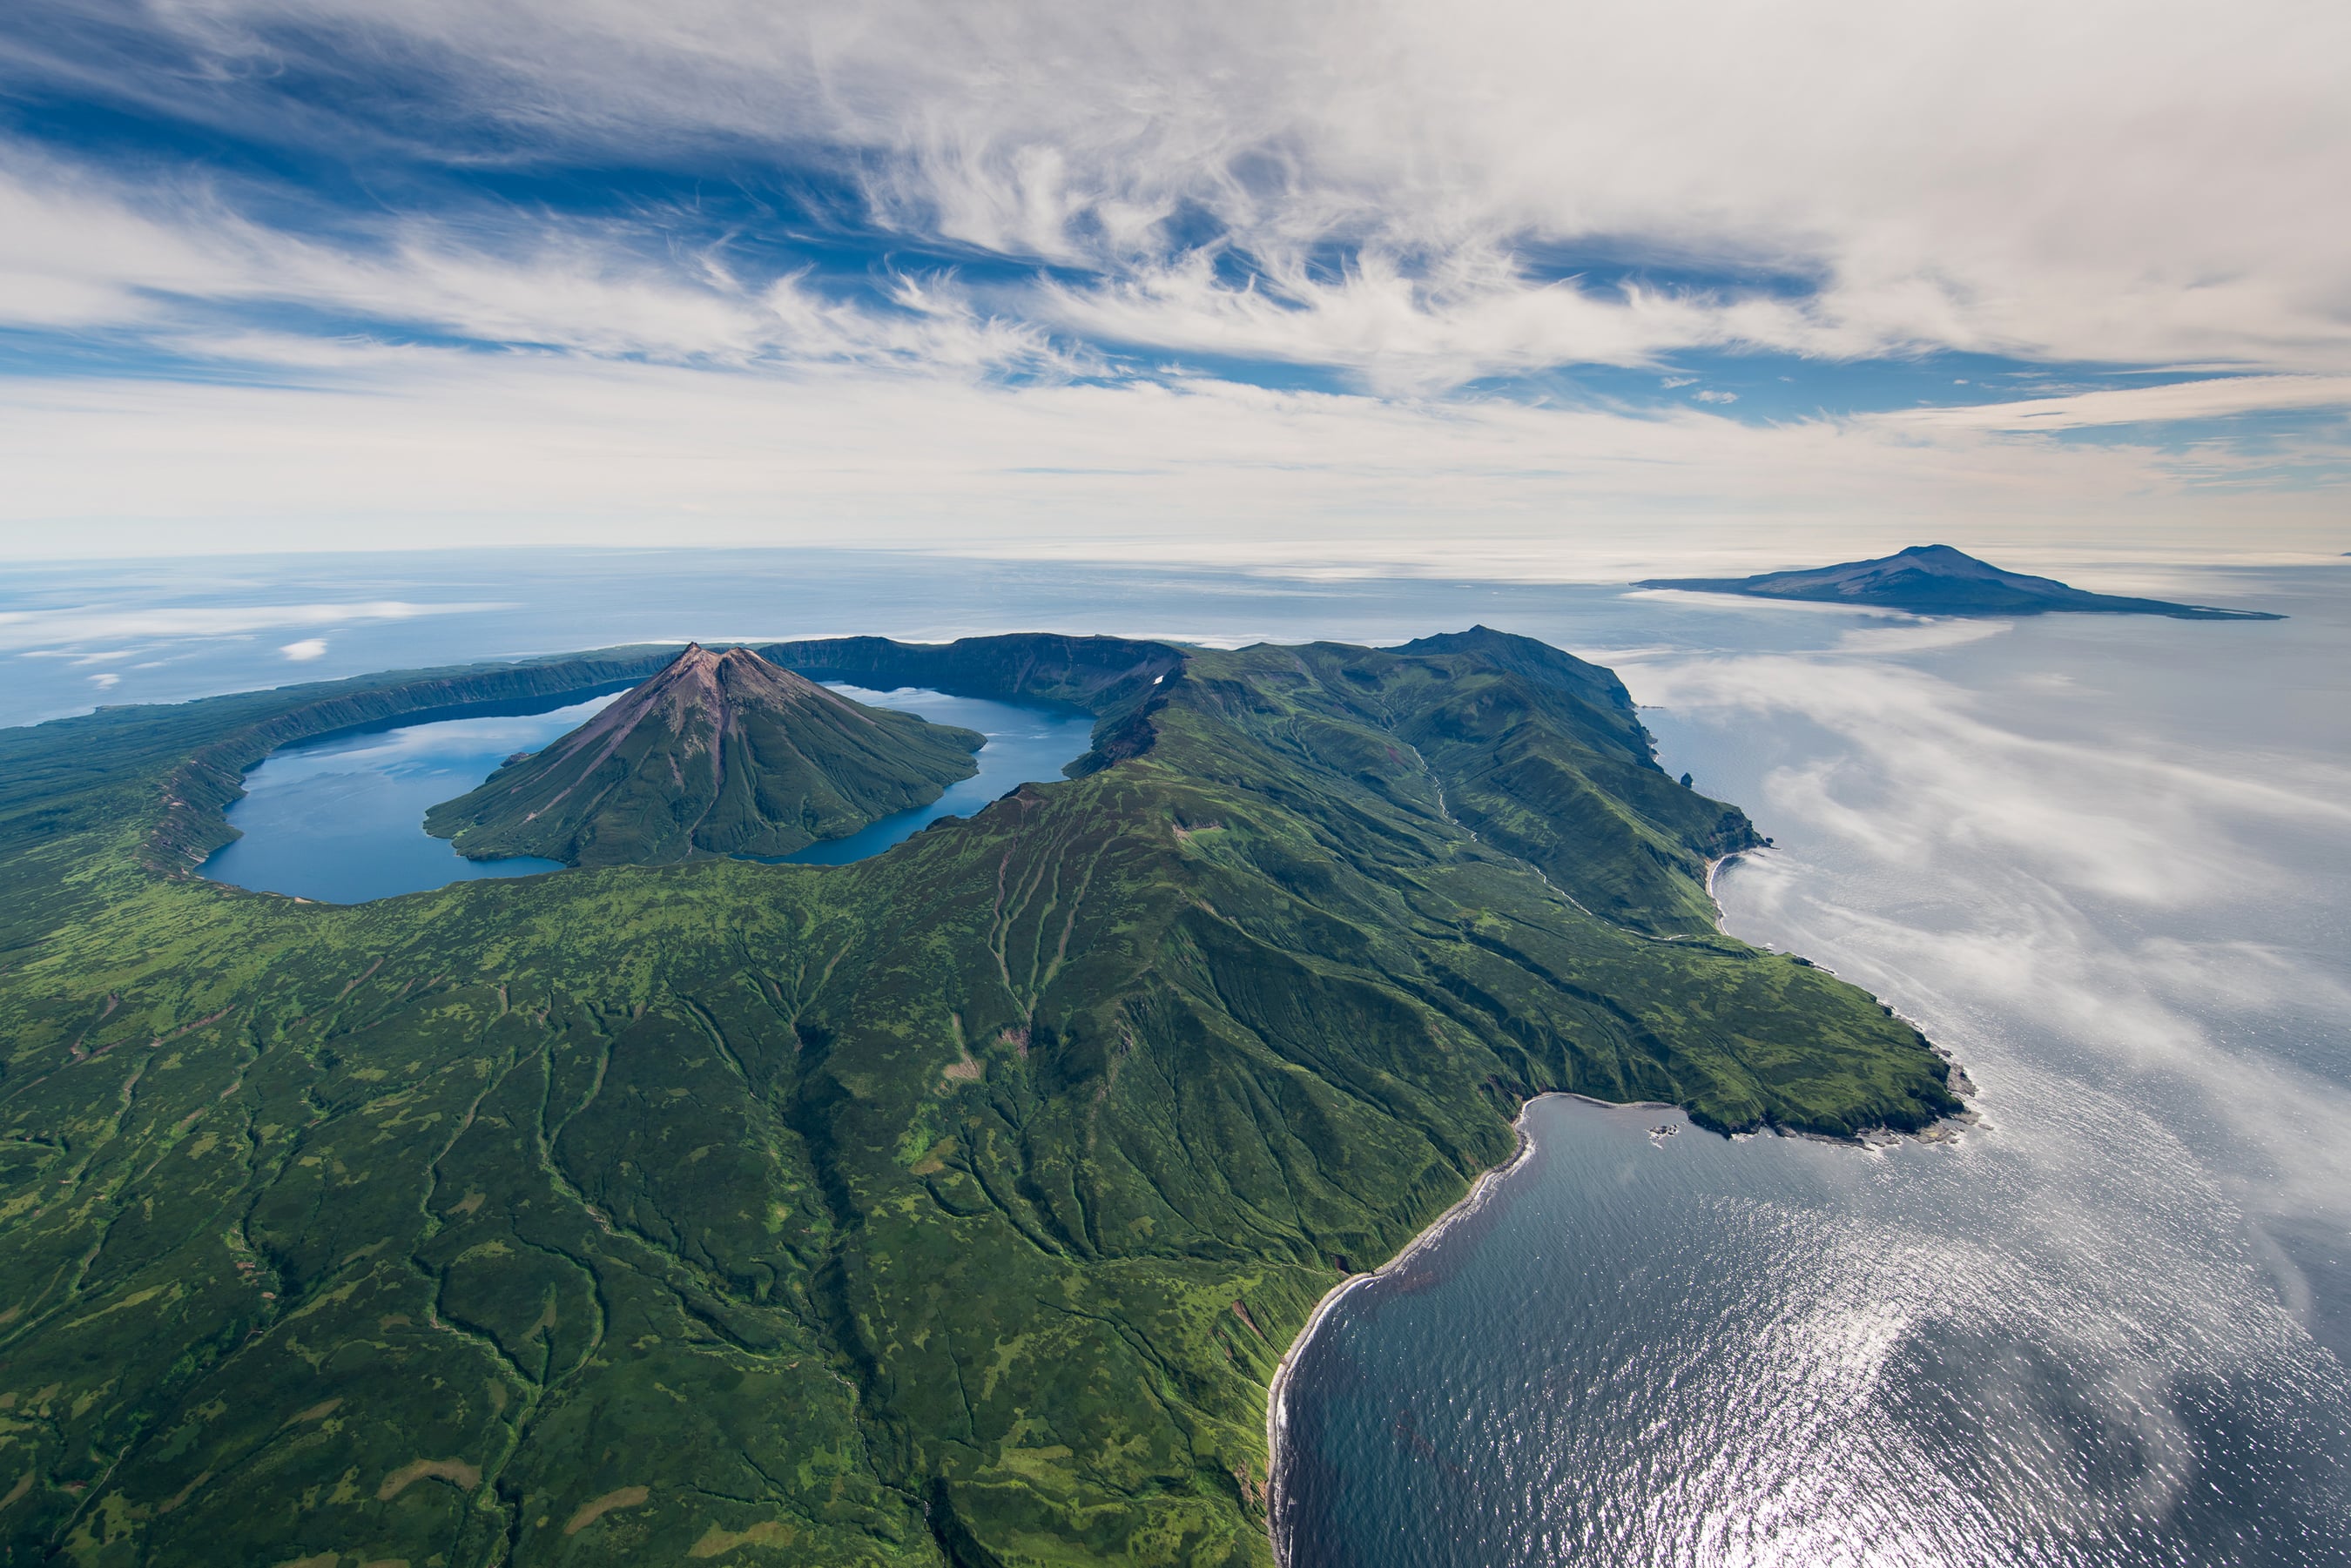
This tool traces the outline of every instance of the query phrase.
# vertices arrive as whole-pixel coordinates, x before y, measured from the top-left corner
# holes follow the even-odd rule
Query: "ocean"
[[[2289,574],[2241,597],[2294,616],[2265,639],[2135,617],[1827,628],[1803,649],[1693,648],[1667,635],[1619,663],[1670,768],[1748,807],[1777,846],[1729,866],[1716,884],[1730,932],[1813,957],[1889,1001],[1966,1065],[1985,1122],[1954,1145],[1870,1152],[1783,1137],[1719,1140],[1658,1114],[1545,1099],[1528,1111],[1529,1157],[1395,1272],[1348,1293],[1299,1355],[1287,1396],[1280,1537],[1290,1568],[1422,1564],[2340,1564],[2351,1556],[2351,572]]]

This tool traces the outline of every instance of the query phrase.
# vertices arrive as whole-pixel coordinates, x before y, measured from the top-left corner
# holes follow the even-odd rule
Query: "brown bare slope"
[[[884,815],[929,803],[948,782],[971,776],[983,737],[975,732],[854,703],[742,647],[717,653],[692,643],[671,664],[539,753],[511,762],[473,792],[432,809],[425,828],[473,859],[536,854],[574,865],[657,863],[710,855],[784,855],[820,840],[841,837]]]

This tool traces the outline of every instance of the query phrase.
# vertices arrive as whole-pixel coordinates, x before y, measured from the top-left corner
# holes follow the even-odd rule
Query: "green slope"
[[[1712,1126],[1910,1127],[1953,1108],[1939,1060],[1863,992],[1713,932],[1698,880],[1706,855],[1748,841],[1744,817],[1666,781],[1611,677],[1494,635],[1406,653],[1325,645],[1204,653],[1100,639],[985,638],[938,649],[803,644],[771,651],[803,670],[1090,706],[1102,718],[1088,767],[841,869],[709,860],[485,883],[341,909],[218,887],[172,873],[221,836],[219,776],[294,735],[444,705],[455,683],[480,701],[591,685],[641,655],[360,683],[0,731],[0,1531],[20,1563],[1264,1563],[1265,1381],[1325,1289],[1393,1252],[1511,1148],[1510,1117],[1539,1089],[1680,1101]]]
[[[783,856],[820,840],[844,837],[880,817],[936,800],[945,785],[977,771],[970,755],[985,744],[977,732],[928,723],[914,715],[857,705],[741,647],[716,653],[694,643],[650,679],[538,753],[512,761],[477,789],[430,810],[424,827],[472,859],[535,854],[575,866],[662,862],[710,854]]]

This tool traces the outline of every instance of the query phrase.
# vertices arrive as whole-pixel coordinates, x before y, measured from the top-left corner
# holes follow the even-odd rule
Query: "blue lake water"
[[[932,804],[884,818],[845,838],[813,844],[782,859],[789,863],[844,864],[875,854],[947,815],[969,816],[1022,783],[1050,781],[1062,778],[1062,768],[1090,749],[1092,720],[1083,713],[1065,713],[911,688],[882,692],[837,684],[831,688],[857,702],[914,713],[932,722],[978,730],[988,737],[987,746],[975,757],[979,773],[950,786]]]
[[[1348,580],[776,551],[767,554],[201,563],[0,584],[0,608],[26,618],[0,716],[18,723],[100,700],[165,700],[287,680],[652,638],[869,632],[926,639],[1022,628],[1245,641],[1397,641],[1482,620],[1617,667],[1676,772],[1748,809],[1779,847],[1729,868],[1718,887],[1733,933],[1810,956],[1888,1000],[1967,1063],[1987,1122],[1956,1146],[1870,1154],[1800,1141],[1647,1135],[1665,1115],[1539,1101],[1528,1116],[1534,1155],[1405,1270],[1344,1297],[1297,1359],[1280,1485],[1288,1568],[1595,1563],[2244,1568],[2351,1563],[2351,565],[2058,574],[2105,590],[2280,611],[2294,619],[2259,625],[2080,616],[1960,623],[1561,583]],[[413,612],[321,621],[339,600],[401,600]],[[218,634],[173,632],[200,604]]]
[[[203,875],[235,885],[333,903],[355,903],[436,888],[462,880],[537,874],[564,869],[559,862],[529,856],[471,862],[422,829],[428,808],[473,789],[514,752],[536,750],[582,723],[614,698],[610,694],[538,714],[455,719],[328,737],[282,748],[246,773],[245,798],[231,806],[227,821],[244,834],[204,862]],[[1089,747],[1092,720],[1087,716],[914,689],[885,693],[836,686],[854,700],[914,712],[932,721],[976,729],[989,737],[976,776],[951,786],[931,805],[883,818],[846,838],[817,844],[785,859],[799,863],[841,864],[876,854],[944,815],[969,815],[1023,782],[1050,780]]]
[[[244,835],[209,856],[200,873],[232,885],[334,903],[355,903],[435,888],[464,880],[527,875],[564,869],[559,862],[530,857],[470,862],[421,826],[428,808],[472,789],[514,752],[535,750],[580,724],[613,699],[610,695],[535,715],[463,718],[320,737],[278,749],[246,774],[244,798],[230,806],[226,820]]]

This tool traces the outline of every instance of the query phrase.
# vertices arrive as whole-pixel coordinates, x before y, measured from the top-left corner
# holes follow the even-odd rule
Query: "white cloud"
[[[1910,1009],[1931,1008],[1938,1033],[1985,1086],[1990,1119],[2031,1166],[2100,1160],[2142,1138],[2153,1146],[2131,1169],[2209,1184],[2233,1169],[2237,1199],[2258,1211],[2341,1215],[2351,1186],[2351,1096],[2274,1042],[2335,1038],[2351,1019],[2351,993],[2308,925],[2310,909],[2327,909],[2351,831],[2351,767],[2306,746],[2260,759],[2150,718],[2147,688],[2088,706],[2064,697],[2012,704],[1982,659],[1949,668],[1880,659],[1922,653],[1942,625],[1852,632],[1838,650],[1816,654],[1655,658],[1624,667],[1635,696],[1699,722],[1721,720],[1750,734],[1825,734],[1764,775],[1757,820],[1797,846],[1740,866],[1729,884],[1736,930],[1769,932]],[[1976,622],[1972,640],[2020,633]],[[2192,1148],[2177,1143],[2185,1129],[2210,1128]],[[2052,1181],[2048,1189],[2088,1194],[2085,1184]],[[2279,693],[2282,715],[2310,699]],[[2107,1129],[2077,1140],[2080,1118]]]
[[[320,658],[325,653],[329,644],[323,638],[308,638],[284,644],[279,652],[290,661],[306,662]]]
[[[1861,653],[1911,653],[1961,645],[1997,637],[2011,630],[2014,622],[1996,620],[1921,618],[1915,623],[1850,630],[1841,634],[1836,643],[1837,652]]]
[[[1876,605],[1757,598],[1743,595],[1675,589],[1636,589],[1626,591],[1625,598],[1768,614],[1879,619],[1907,622],[1919,620],[1911,612]],[[1616,658],[1648,657],[1648,650],[1626,650],[1614,653]]]
[[[160,296],[163,292],[200,297],[239,287],[245,268],[207,237],[206,231],[225,216],[190,197],[163,222],[141,214],[110,181],[73,169],[44,164],[0,142],[0,319],[16,326],[71,328],[161,320],[164,315]]]
[[[695,158],[719,138],[833,164],[909,236],[1072,265],[1098,281],[1000,290],[1013,315],[1177,350],[1244,352],[1362,369],[1378,385],[1438,385],[1540,362],[1643,363],[1679,347],[1722,345],[1853,356],[1938,346],[2046,358],[2155,363],[2215,359],[2285,371],[2351,369],[2351,310],[2338,282],[2351,217],[2308,193],[2331,188],[2351,138],[2338,71],[2351,32],[2341,10],[2261,0],[2223,18],[2205,6],[2085,0],[2057,25],[2027,0],[1886,7],[1828,0],[1756,9],[1705,2],[1562,10],[1515,0],[1149,9],[888,1],[823,20],[751,0],[379,6],[333,0],[198,0],[152,17],[221,62],[266,60],[294,47],[279,23],[371,34],[434,71],[453,137],[474,117],[528,148]],[[528,340],[726,354],[785,335],[705,248],[673,256],[662,213],[568,229],[515,212],[493,244],[416,228],[365,261],[243,231],[206,193],[124,208],[65,175],[46,200],[0,193],[0,232],[19,235],[19,311],[60,321],[155,309],[140,289],[279,287],[352,298],[371,286],[390,308]],[[1538,277],[1525,257],[1585,243],[1642,260],[1816,281],[1811,295],[1611,287]],[[181,92],[183,112],[262,115],[213,82]],[[1238,255],[1258,267],[1254,286],[1220,281],[1214,263]],[[1356,258],[1336,277],[1321,265],[1334,245]],[[142,93],[182,90],[151,73]]]
[[[1738,401],[1738,393],[1714,390],[1702,390],[1691,394],[1694,400],[1701,402],[1716,404],[1728,404]]]
[[[823,298],[799,274],[756,285],[733,275],[722,256],[704,254],[680,267],[653,234],[622,224],[521,220],[488,236],[413,216],[359,225],[359,239],[338,246],[269,230],[229,210],[206,189],[120,181],[22,155],[0,158],[0,322],[25,327],[133,328],[177,351],[311,371],[348,367],[354,340],[219,329],[167,305],[167,299],[218,305],[296,304],[361,319],[496,342],[546,346],[595,356],[635,356],[737,367],[768,361],[843,361],[953,373],[1008,367],[1065,372],[1084,368],[1083,356],[1051,343],[1044,329],[988,314],[952,277],[896,277],[886,307]]]
[[[2351,215],[2309,193],[2333,188],[2351,132],[2337,63],[2351,48],[2343,9],[2265,0],[2240,8],[2086,0],[2056,20],[2028,0],[1939,0],[1896,8],[1821,0],[1756,9],[1694,0],[1570,9],[1498,0],[1434,9],[1405,1],[1266,7],[1225,0],[1176,9],[889,0],[824,18],[750,0],[686,0],[662,7],[530,0],[493,7],[426,0],[392,9],[345,0],[208,0],[157,16],[229,57],[266,57],[290,36],[240,35],[241,26],[289,21],[374,33],[444,72],[453,125],[472,115],[533,146],[692,154],[718,139],[836,162],[908,234],[1102,269],[1108,283],[1065,306],[1142,340],[1197,347],[1203,335],[1395,347],[1398,376],[1424,374],[1432,350],[1473,361],[1512,324],[1612,363],[1630,341],[1733,340],[1855,354],[1927,345],[2133,363],[2223,359],[2275,369],[2346,369],[2351,326],[2338,269]],[[1604,292],[1510,280],[1510,258],[1523,249],[1602,238],[1637,259],[1777,269],[1823,285],[1802,310],[1773,296],[1621,304]],[[1185,248],[1209,214],[1217,245],[1252,255],[1301,320],[1284,324],[1242,291],[1203,287]],[[1320,281],[1307,263],[1332,242],[1364,247],[1359,278]]]
[[[172,639],[237,636],[285,628],[403,620],[423,616],[477,612],[511,607],[497,601],[418,603],[397,600],[341,603],[212,607],[205,606],[118,608],[100,604],[42,610],[0,612],[0,650],[40,652],[47,645],[74,645],[121,638]]]
[[[2219,896],[2247,896],[2259,886],[2262,853],[2242,832],[2244,824],[2280,824],[2334,834],[2351,831],[2351,768],[2283,780],[2087,740],[2047,740],[2004,728],[1976,699],[1915,668],[1875,663],[1871,656],[1976,642],[2006,629],[1999,622],[1863,630],[1844,633],[1842,656],[1771,655],[1641,665],[1633,679],[1642,701],[1768,716],[1796,712],[1839,735],[1868,763],[1865,776],[1846,775],[1844,761],[1819,761],[1773,776],[1772,795],[1890,862],[1922,865],[1950,843],[1994,846],[2001,863],[2020,868],[2058,891],[2171,909]]]
[[[383,62],[423,62],[435,109],[401,134],[453,158],[648,156],[687,169],[718,145],[831,171],[917,247],[982,252],[964,275],[884,272],[863,297],[771,270],[658,204],[588,221],[523,207],[353,214],[287,234],[232,178],[0,152],[0,320],[126,332],[158,349],[260,370],[293,388],[147,388],[85,380],[14,382],[0,551],[592,539],[865,539],[998,549],[1241,550],[1312,560],[1343,540],[1438,564],[1466,547],[1554,572],[1583,534],[1667,522],[1719,550],[1886,524],[1994,538],[2129,526],[2151,547],[2306,549],[2328,525],[2328,495],[2276,484],[2227,447],[2033,451],[2014,434],[2341,403],[2351,379],[2351,301],[2340,286],[2351,213],[2315,200],[2351,144],[2351,102],[2325,65],[2351,47],[2345,15],[2265,0],[2222,21],[2202,7],[2090,0],[2058,21],[2022,1],[1550,8],[1514,1],[1149,8],[888,0],[824,17],[749,0],[371,5],[352,0],[187,0],[151,14],[223,68],[111,84],[247,134],[350,137],[333,111],[255,97],[298,39],[365,32]],[[1601,409],[1508,408],[1456,391],[1477,378],[1750,350],[1849,360],[1935,349],[2248,371],[2199,383],[1745,428],[1694,407],[1633,419]],[[1367,397],[1273,394],[1176,370],[1125,387],[1092,343],[1319,367]],[[276,305],[516,347],[471,356],[250,325]],[[1558,273],[1597,256],[1710,287]],[[2340,468],[2345,442],[2323,435],[2273,461]]]
[[[1499,247],[1458,249],[1435,269],[1408,272],[1395,256],[1372,252],[1334,280],[1319,277],[1303,256],[1284,260],[1239,287],[1219,280],[1210,256],[1196,254],[1093,287],[1043,285],[1034,309],[1058,326],[1086,337],[1159,348],[1338,367],[1359,372],[1374,387],[1396,392],[1437,389],[1493,373],[1522,373],[1562,364],[1648,365],[1670,351],[1710,348],[1764,348],[1809,352],[1854,347],[1796,304],[1631,287],[1600,289],[1568,281],[1532,283]]]
[[[2164,423],[2271,411],[2351,407],[2351,376],[2226,376],[2164,384],[2090,392],[2064,396],[1901,411],[1876,416],[1889,425],[1982,430],[2053,431],[2137,423]]]
[[[720,375],[673,366],[588,363],[569,356],[353,351],[340,396],[278,387],[82,382],[68,404],[38,384],[0,383],[0,549],[19,554],[179,553],[219,528],[249,549],[451,548],[496,539],[579,543],[858,543],[976,551],[1283,563],[1346,559],[1555,577],[1647,576],[1693,548],[1727,557],[1767,546],[1776,564],[1941,538],[1980,549],[2090,543],[2123,525],[2138,552],[2220,549],[2206,523],[2215,502],[2193,485],[2152,482],[2147,454],[1958,432],[1887,431],[1853,421],[1748,425],[1689,408],[1651,418],[1479,400],[1440,403],[1269,390],[1199,377],[1176,384],[1000,386],[831,365],[768,375]],[[2326,497],[2240,490],[2225,501],[2252,547],[2331,539],[2340,519]],[[0,645],[48,646],[55,633],[0,621]],[[126,625],[109,644],[151,633]]]

